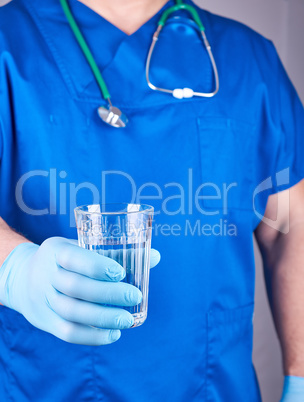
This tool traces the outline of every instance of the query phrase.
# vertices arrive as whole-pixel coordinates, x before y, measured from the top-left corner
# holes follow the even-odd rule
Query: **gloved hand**
[[[114,260],[90,251],[81,248],[72,241],[58,237],[47,239],[41,246],[30,243],[23,243],[17,246],[6,259],[0,270],[0,303],[21,313],[31,324],[40,329],[50,333],[63,340],[72,343],[88,345],[104,345],[117,341],[121,335],[120,329],[130,328],[134,322],[133,316],[127,311],[121,308],[101,306],[100,304],[110,304],[116,306],[134,306],[141,302],[142,295],[139,289],[126,283],[120,282],[125,277],[125,270]],[[160,259],[160,254],[155,250],[151,250],[151,265],[156,266]]]
[[[285,376],[283,391],[282,397],[280,402],[303,402],[304,400],[304,378],[302,377],[290,376]]]

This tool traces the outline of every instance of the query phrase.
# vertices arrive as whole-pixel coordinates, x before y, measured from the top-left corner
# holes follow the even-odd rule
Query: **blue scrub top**
[[[152,245],[162,253],[162,262],[151,272],[148,319],[140,328],[123,331],[121,340],[109,346],[93,347],[68,344],[30,325],[22,315],[5,307],[0,310],[0,401],[40,401],[167,402],[224,401],[261,401],[251,358],[255,271],[252,235],[264,212],[268,196],[295,184],[304,177],[303,154],[304,115],[302,106],[283,68],[272,43],[240,23],[217,16],[196,7],[203,21],[218,67],[221,87],[217,97],[178,100],[168,95],[150,90],[145,81],[145,60],[160,13],[153,17],[130,37],[77,0],[70,0],[73,12],[109,87],[113,102],[127,114],[130,124],[124,129],[115,129],[105,125],[97,116],[97,108],[104,104],[97,85],[68,25],[58,0],[15,0],[0,9],[0,162],[0,215],[13,227],[35,242],[40,243],[50,236],[76,237],[73,206],[98,202],[140,202],[154,205],[156,212]],[[151,66],[151,79],[154,84],[168,88],[190,87],[197,91],[211,91],[214,85],[211,66],[197,31],[185,13],[178,13],[178,19],[173,16],[161,35]],[[225,187],[229,199],[225,203]],[[175,2],[169,1],[164,9]]]

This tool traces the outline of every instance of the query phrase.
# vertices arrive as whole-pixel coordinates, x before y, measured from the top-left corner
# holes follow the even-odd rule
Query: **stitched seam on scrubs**
[[[210,385],[212,385],[212,371],[214,367],[214,365],[212,362],[212,349],[211,345],[212,339],[210,339],[211,333],[210,328],[212,321],[212,312],[208,312],[207,315],[207,343],[206,370],[206,401],[212,401],[209,390]]]
[[[200,142],[199,141],[200,163],[200,178],[202,183],[206,183],[210,181],[210,180],[206,178],[204,180],[203,156],[204,158],[203,148],[203,144],[201,140],[203,135],[203,132],[209,130],[222,130],[229,129],[233,130],[233,132],[237,131],[238,126],[243,126],[248,128],[248,133],[250,144],[249,143],[251,149],[253,145],[254,135],[256,125],[252,123],[247,121],[234,118],[219,116],[201,116],[197,118],[198,124],[198,134]],[[247,160],[247,168],[242,171],[248,171],[247,177],[243,174],[244,178],[250,181],[250,185],[249,190],[250,194],[253,194],[253,163],[252,152],[248,155],[251,156]],[[248,211],[252,213],[253,209],[252,205],[245,207],[242,203],[239,198],[239,205],[232,204],[230,207],[228,202],[228,211],[231,210]],[[206,203],[202,203],[205,210],[217,210],[222,211],[225,207],[221,204],[215,204],[209,207]],[[224,183],[223,181],[221,185]]]
[[[95,353],[96,353],[93,349],[91,352],[91,360],[92,378],[92,382],[94,395],[94,399],[97,401],[101,401],[101,392],[100,392],[97,380],[97,372],[95,368]]]
[[[229,326],[235,323],[239,323],[247,320],[250,318],[252,324],[252,313],[254,309],[254,302],[250,302],[250,303],[230,309],[216,310],[210,310],[207,314],[207,355],[206,384],[206,401],[214,401],[211,393],[209,390],[212,385],[212,379],[214,375],[214,371],[217,366],[217,359],[220,359],[220,356],[214,352],[213,343],[217,341],[218,339],[217,329],[223,326]]]
[[[230,309],[216,310],[211,310],[210,314],[212,318],[212,324],[215,325],[228,325],[241,320],[247,319],[251,314],[251,317],[254,310],[254,302],[250,302],[250,303]]]
[[[280,160],[276,160],[275,175],[278,171],[281,171],[285,169],[289,169],[289,183],[287,184],[278,186],[276,180],[273,181],[273,188],[271,194],[274,194],[279,192],[290,188],[301,181],[304,177],[304,169],[300,172],[298,172],[297,163],[299,164],[299,161],[297,161],[297,152],[299,140],[299,136],[304,134],[303,130],[302,133],[298,134],[298,132],[294,132],[295,138],[295,145],[292,150],[294,152],[290,152],[284,156],[284,159],[288,158],[290,155],[293,162],[292,165],[287,166],[283,169],[279,164]],[[277,69],[276,74],[277,78],[277,82],[279,82],[278,89],[278,96],[277,94],[279,100],[278,104],[279,110],[279,116],[283,116],[282,105],[282,91],[280,83],[280,76],[279,72],[280,60],[278,56],[277,61]],[[280,136],[280,140],[282,138],[288,137],[288,133],[284,131],[284,127],[282,127],[282,121],[281,119],[279,132]],[[271,43],[273,48],[276,53],[275,47],[271,41]],[[303,168],[303,163],[299,165]],[[280,155],[278,155],[278,159],[280,159]]]
[[[11,340],[14,338],[14,334],[12,330],[7,324],[7,319],[5,322],[6,326],[6,330],[9,334],[8,339],[8,345],[9,351],[8,355],[9,357],[9,361],[7,365],[7,377],[10,384],[10,386],[5,388],[6,393],[8,398],[7,401],[15,402],[12,395],[12,392],[9,392],[9,390],[12,390],[16,385],[13,374],[11,370],[13,360],[13,349],[11,344]],[[7,309],[8,313],[11,313],[10,309],[4,306],[2,308]],[[3,311],[0,311],[0,314],[3,314]],[[6,314],[4,312],[4,320]]]
[[[206,400],[207,402],[208,396],[208,392],[207,394],[208,386],[208,376],[209,358],[209,327],[208,318],[208,314],[207,312],[206,319],[207,323],[206,328],[206,367],[205,377],[206,375],[204,391],[203,393],[204,395],[204,400]]]
[[[279,110],[278,114],[281,118],[282,114],[281,101],[281,88],[279,74],[279,62],[278,57],[277,55],[276,62],[276,71],[275,73],[278,84],[279,83],[276,88],[277,88],[277,92],[276,96],[279,100],[277,104],[278,104],[278,108]],[[280,141],[281,144],[282,138],[284,142],[284,137],[282,125],[282,121],[280,119],[280,126],[278,130]],[[271,191],[271,194],[277,193],[277,192],[281,191],[283,187],[282,186],[279,190],[275,179],[272,184],[273,186],[273,191]],[[278,153],[275,163],[275,173],[277,172],[279,163],[280,156]],[[272,47],[272,50],[276,53],[275,47],[272,41],[268,40]],[[275,121],[273,121],[274,126],[276,126]],[[271,173],[271,178],[273,175],[271,171]]]
[[[32,17],[41,35],[48,47],[52,57],[59,70],[62,75],[62,77],[68,88],[71,92],[73,99],[77,98],[76,93],[77,93],[72,81],[64,65],[61,61],[56,49],[43,26],[40,22],[39,18],[34,8],[28,4],[30,2],[24,2],[24,6],[28,9],[29,13]]]
[[[200,118],[197,118],[196,121],[198,133],[198,141],[199,159],[199,172],[200,184],[204,183],[203,182],[202,172],[203,168],[202,165],[201,148],[202,144],[201,143],[201,137],[199,133],[200,131]],[[207,327],[208,329],[208,324]]]
[[[1,162],[3,154],[3,150],[4,136],[3,123],[0,115],[0,142],[1,140],[0,147],[0,162]]]
[[[156,100],[155,102],[143,102],[135,103],[133,102],[131,106],[130,103],[123,103],[115,101],[116,107],[124,109],[124,111],[142,110],[144,110],[150,107],[160,107],[165,106],[182,104],[195,102],[198,103],[207,102],[208,98],[204,99],[200,98],[182,99],[176,99],[167,94],[163,95],[169,100],[163,101]],[[87,97],[83,96],[81,97],[77,96],[73,98],[80,102],[95,103],[99,105],[101,98],[99,97],[93,98],[95,97]],[[155,93],[153,91],[151,94]]]

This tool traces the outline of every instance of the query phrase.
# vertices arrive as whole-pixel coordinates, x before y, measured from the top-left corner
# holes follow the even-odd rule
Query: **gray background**
[[[303,42],[304,34],[304,0],[195,0],[200,6],[218,14],[242,21],[261,33],[274,42],[288,72],[303,102],[304,100],[304,46]],[[280,349],[268,305],[264,284],[260,254],[256,246],[257,283],[256,288],[256,303],[253,359],[257,372],[262,392],[263,402],[279,402],[283,378]],[[0,0],[0,5],[6,4],[8,0]]]

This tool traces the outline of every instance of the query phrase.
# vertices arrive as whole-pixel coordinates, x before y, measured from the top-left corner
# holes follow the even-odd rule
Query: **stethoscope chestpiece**
[[[107,106],[109,107],[102,106],[98,108],[98,113],[101,119],[106,123],[113,127],[118,128],[123,128],[127,126],[128,120],[125,114],[122,113],[120,109],[111,105]]]

